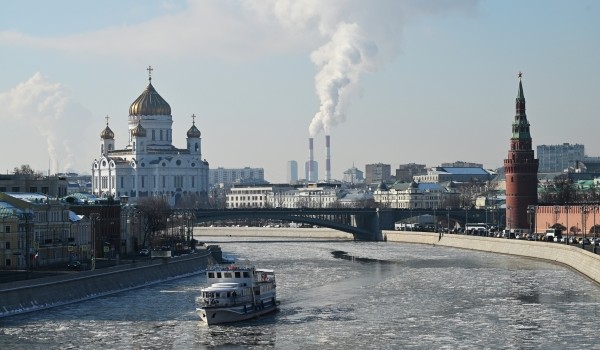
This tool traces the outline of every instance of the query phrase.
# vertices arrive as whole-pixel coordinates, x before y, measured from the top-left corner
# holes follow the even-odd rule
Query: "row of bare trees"
[[[553,181],[547,184],[543,187],[539,197],[540,204],[557,204],[580,203],[595,203],[600,202],[600,190],[596,186],[592,186],[586,189],[577,187],[571,178],[566,174],[562,174],[555,177]]]

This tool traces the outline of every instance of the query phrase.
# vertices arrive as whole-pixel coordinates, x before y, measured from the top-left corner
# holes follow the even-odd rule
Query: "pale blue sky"
[[[519,70],[524,72],[523,83],[534,144],[584,143],[587,155],[600,156],[600,139],[597,134],[600,105],[600,2],[592,0],[504,0],[475,1],[327,0],[131,1],[24,0],[2,2],[0,14],[0,117],[2,128],[0,170],[4,173],[24,163],[38,170],[90,172],[90,164],[99,154],[99,135],[109,114],[118,149],[125,146],[129,106],[147,86],[147,66],[152,64],[154,88],[171,104],[174,121],[174,145],[185,147],[185,135],[194,113],[203,138],[203,155],[212,167],[264,167],[267,181],[284,182],[286,161],[297,160],[301,169],[308,155],[309,126],[322,101],[316,93],[315,78],[320,69],[311,59],[328,52],[331,44],[349,41],[359,46],[347,56],[356,66],[344,66],[329,75],[338,78],[340,70],[351,84],[341,97],[340,112],[326,123],[332,138],[332,176],[339,179],[353,163],[362,170],[367,163],[388,162],[394,170],[401,163],[417,162],[433,166],[458,160],[483,163],[486,168],[500,167],[509,147]],[[320,177],[324,178],[324,131],[315,135],[315,159],[319,161]]]

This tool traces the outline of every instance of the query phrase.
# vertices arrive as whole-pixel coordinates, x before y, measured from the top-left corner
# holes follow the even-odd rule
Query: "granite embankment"
[[[194,238],[202,241],[204,236],[228,236],[251,237],[276,237],[299,238],[340,239],[354,239],[352,234],[336,230],[325,228],[287,228],[265,227],[196,227],[194,230]]]
[[[55,276],[5,283],[0,284],[0,317],[8,316],[62,305],[102,296],[166,281],[199,273],[205,269],[209,261],[216,258],[220,260],[221,252],[219,247],[214,246],[215,250],[202,250],[196,253],[174,258],[140,260],[134,263],[90,271],[83,271]]]
[[[563,264],[572,268],[600,284],[600,256],[574,246],[548,242],[516,240],[453,234],[445,234],[440,238],[439,233],[400,231],[382,231],[384,238],[387,242],[427,244],[513,255],[547,260]],[[226,228],[196,228],[194,232],[196,238],[202,240],[202,236],[276,237],[339,239],[353,239],[351,234],[334,230],[322,228],[260,228],[250,227]]]
[[[549,242],[494,238],[464,235],[445,234],[440,237],[438,233],[397,231],[384,231],[385,238],[389,242],[410,243],[427,244],[458,248],[506,254],[541,259],[557,262],[571,267],[600,284],[600,256],[584,250],[575,246]]]

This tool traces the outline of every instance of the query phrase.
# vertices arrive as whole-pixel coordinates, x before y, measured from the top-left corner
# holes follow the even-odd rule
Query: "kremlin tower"
[[[530,225],[527,212],[528,206],[537,204],[537,182],[538,160],[534,158],[534,152],[532,149],[532,140],[530,132],[530,125],[527,119],[525,111],[525,101],[521,79],[523,73],[518,73],[519,83],[518,94],[516,100],[516,113],[514,121],[512,125],[512,136],[510,140],[510,148],[507,159],[504,160],[504,167],[506,179],[506,229],[518,229],[528,232]]]

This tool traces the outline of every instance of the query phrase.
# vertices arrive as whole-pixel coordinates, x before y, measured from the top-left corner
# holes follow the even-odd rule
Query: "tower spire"
[[[519,81],[518,92],[515,103],[516,112],[514,121],[512,127],[512,138],[515,139],[527,140],[531,140],[530,129],[530,125],[527,119],[526,112],[526,104],[524,95],[523,90],[522,81],[522,77],[523,73],[519,71],[518,76]]]
[[[530,223],[527,216],[529,207],[537,205],[537,174],[539,162],[534,156],[534,152],[532,148],[532,139],[530,133],[530,126],[525,111],[525,101],[522,84],[522,73],[518,72],[519,83],[518,92],[516,100],[516,112],[512,127],[512,134],[508,156],[504,161],[504,166],[506,182],[506,227],[509,229],[518,229],[524,232],[529,231]]]

